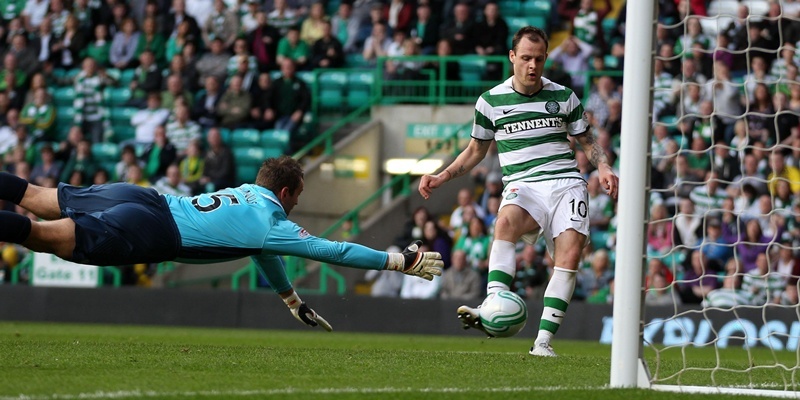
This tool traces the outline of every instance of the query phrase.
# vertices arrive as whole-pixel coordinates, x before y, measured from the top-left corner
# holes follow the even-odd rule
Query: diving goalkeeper
[[[54,254],[66,260],[99,266],[174,261],[189,263],[205,263],[236,259],[250,256],[271,286],[280,296],[296,318],[309,326],[320,326],[329,331],[333,330],[329,323],[301,301],[288,279],[280,255],[290,255],[353,268],[393,270],[431,280],[434,275],[440,275],[443,264],[439,252],[417,252],[418,243],[413,243],[401,253],[387,253],[356,244],[331,241],[313,236],[288,218],[304,187],[303,171],[299,162],[287,156],[265,160],[258,173],[255,183],[190,197],[159,195],[155,190],[123,183],[100,185],[82,188],[60,183],[57,189],[39,187],[8,173],[0,173],[0,199],[12,202],[30,211],[45,221],[33,221],[22,215],[0,210],[0,242],[18,243],[34,251]]]

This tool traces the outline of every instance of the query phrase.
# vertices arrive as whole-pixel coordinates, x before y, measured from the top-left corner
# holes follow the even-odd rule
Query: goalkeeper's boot
[[[480,306],[473,308],[465,305],[461,305],[457,310],[458,319],[462,322],[463,326],[462,326],[464,330],[472,328],[479,330],[483,332],[490,338],[494,337],[485,330],[481,323],[480,319],[479,310]]]
[[[540,342],[535,342],[533,347],[530,348],[529,354],[533,356],[544,357],[557,357],[557,356],[549,342],[542,341]]]

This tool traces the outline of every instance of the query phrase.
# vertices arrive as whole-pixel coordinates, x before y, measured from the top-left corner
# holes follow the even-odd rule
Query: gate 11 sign
[[[461,128],[465,124],[449,124],[411,123],[407,125],[406,142],[406,153],[423,155],[435,147],[437,143],[450,137]],[[471,126],[459,132],[459,140],[469,140],[471,132]],[[440,148],[439,153],[452,153],[453,142],[449,141]]]
[[[87,288],[100,286],[100,268],[95,266],[79,264],[67,261],[53,255],[40,253],[35,253],[34,255],[31,279],[31,285],[36,286],[65,287],[74,287]]]

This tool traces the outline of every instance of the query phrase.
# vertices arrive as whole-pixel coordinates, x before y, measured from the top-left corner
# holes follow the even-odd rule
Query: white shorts
[[[554,239],[568,229],[573,229],[589,238],[589,218],[587,185],[583,180],[571,179],[558,179],[536,182],[511,182],[504,188],[500,208],[510,204],[516,205],[527,211],[541,228],[525,234],[521,238],[526,242],[532,244],[538,240],[538,236],[543,233],[548,252],[553,256],[554,248]]]

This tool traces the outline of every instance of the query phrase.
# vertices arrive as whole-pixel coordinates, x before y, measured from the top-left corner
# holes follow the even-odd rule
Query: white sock
[[[504,290],[509,290],[514,278],[516,270],[516,248],[515,244],[508,241],[500,240],[494,240],[492,246],[489,257],[489,268],[487,288],[487,294],[498,292]]]
[[[571,270],[558,267],[554,267],[554,272],[546,288],[544,295],[544,308],[540,323],[539,330],[536,343],[544,342],[548,343],[556,333],[562,322],[574,291],[576,280],[576,271]]]

